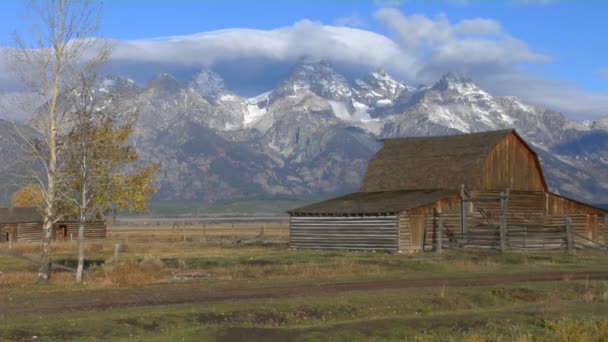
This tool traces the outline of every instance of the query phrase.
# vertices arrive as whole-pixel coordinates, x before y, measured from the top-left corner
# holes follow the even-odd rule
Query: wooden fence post
[[[567,248],[568,253],[573,253],[574,249],[574,245],[572,227],[572,220],[570,217],[566,217],[566,226],[565,224]]]
[[[461,201],[460,212],[461,216],[460,220],[461,226],[460,243],[461,245],[464,241],[464,237],[467,230],[466,227],[466,216],[465,201],[466,197],[465,190],[465,185],[461,183],[461,188],[460,193]]]
[[[500,222],[500,248],[502,253],[504,253],[506,249],[506,204],[505,193],[501,191],[500,196],[501,215]]]
[[[116,259],[118,258],[118,254],[120,246],[120,244],[118,243],[115,244],[114,254],[114,258]]]
[[[444,228],[443,221],[443,217],[441,216],[439,216],[438,230],[437,233],[437,251],[438,253],[442,253],[442,232]]]
[[[10,231],[8,234],[9,249],[12,249],[12,241],[13,239],[12,234]]]

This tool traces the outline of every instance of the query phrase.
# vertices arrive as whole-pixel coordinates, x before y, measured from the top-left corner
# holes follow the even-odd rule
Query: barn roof
[[[11,223],[37,223],[43,221],[42,217],[36,208],[32,207],[18,207],[16,208],[0,208],[0,224]]]
[[[383,139],[384,146],[370,161],[362,183],[360,191],[369,192],[403,190],[438,189],[458,189],[462,183],[469,187],[474,187],[481,179],[485,161],[492,149],[510,134],[514,134],[525,144],[523,140],[513,129],[448,136],[399,138]]]
[[[326,214],[331,215],[336,214],[340,215],[351,214],[365,214],[396,213],[436,202],[436,201],[458,195],[458,191],[441,189],[439,190],[419,190],[409,191],[405,190],[377,192],[358,192],[335,198],[305,206],[290,210],[289,214]]]

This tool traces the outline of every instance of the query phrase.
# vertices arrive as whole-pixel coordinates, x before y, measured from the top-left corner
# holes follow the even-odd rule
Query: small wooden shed
[[[43,221],[42,217],[36,208],[30,207],[24,208],[0,208],[0,242],[6,242],[10,240],[17,242],[33,242],[42,241],[43,235]],[[65,240],[76,239],[78,236],[78,222],[74,220],[68,220],[56,223],[53,228],[53,238],[56,240]],[[106,239],[106,225],[105,221],[92,221],[85,224],[84,236],[86,240],[102,239]]]
[[[549,192],[536,154],[513,129],[451,136],[384,139],[384,146],[370,161],[359,192],[290,210],[290,247],[295,248],[328,249],[357,249],[399,251],[415,251],[433,249],[439,239],[447,246],[451,245],[497,248],[499,236],[504,229],[509,234],[500,239],[507,241],[510,248],[561,248],[567,219],[571,220],[574,238],[579,245],[606,244],[605,210]],[[506,228],[499,231],[501,224]]]

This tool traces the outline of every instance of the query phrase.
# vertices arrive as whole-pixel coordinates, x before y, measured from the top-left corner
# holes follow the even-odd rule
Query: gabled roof
[[[0,224],[13,223],[34,223],[43,222],[42,217],[36,208],[32,207],[18,207],[16,208],[0,208]]]
[[[422,190],[408,191],[402,190],[400,191],[372,192],[358,192],[301,207],[289,211],[290,214],[323,214],[332,215],[398,213],[410,209],[433,203],[439,200],[459,195],[457,190]]]
[[[515,134],[536,157],[537,156],[513,129],[448,136],[399,138],[383,139],[384,146],[370,161],[364,177],[360,191],[369,192],[403,190],[438,189],[458,189],[462,183],[466,186],[475,188],[481,180],[485,162],[490,152],[504,139],[510,134]]]

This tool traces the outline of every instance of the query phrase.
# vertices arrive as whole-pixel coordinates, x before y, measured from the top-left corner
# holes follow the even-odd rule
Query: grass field
[[[482,252],[399,254],[365,252],[288,250],[286,227],[283,223],[189,226],[122,227],[110,230],[106,241],[87,243],[88,266],[84,285],[75,285],[69,272],[55,272],[49,285],[34,285],[36,266],[24,261],[0,256],[0,340],[35,341],[73,340],[230,341],[283,341],[287,340],[318,341],[330,340],[343,341],[608,341],[608,255],[595,253],[561,254],[530,254]],[[76,245],[73,241],[54,244],[54,261],[69,266],[75,265]],[[10,252],[32,257],[38,256],[39,244],[16,244]],[[551,281],[539,281],[542,274],[551,274]]]

